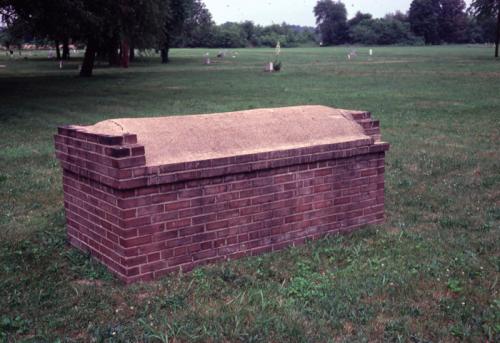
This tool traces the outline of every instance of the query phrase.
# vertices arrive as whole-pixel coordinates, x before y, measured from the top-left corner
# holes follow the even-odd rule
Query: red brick
[[[152,223],[160,223],[174,220],[179,218],[179,213],[176,211],[170,211],[172,212],[167,212],[159,214],[155,214],[150,217]]]
[[[358,141],[226,158],[173,164],[165,166],[144,166],[144,147],[136,143],[136,137],[114,136],[101,138],[62,128],[63,133],[55,136],[57,155],[64,170],[64,188],[69,241],[74,247],[89,251],[126,282],[152,279],[180,269],[186,271],[196,266],[225,258],[235,258],[278,250],[293,244],[302,244],[308,239],[316,239],[333,232],[350,232],[361,225],[379,223],[384,220],[384,155],[389,145],[378,143],[373,145],[373,138]],[[379,123],[366,121],[362,124],[369,129],[377,128]],[[366,133],[376,135],[378,131],[374,130]]]
[[[138,237],[126,239],[120,239],[120,244],[124,247],[132,247],[142,245],[144,245],[152,242],[152,238],[151,234],[146,236]]]
[[[190,201],[188,200],[184,200],[186,201],[173,202],[165,204],[165,211],[169,211],[187,208],[190,207]]]
[[[141,207],[137,208],[137,216],[143,216],[156,213],[161,213],[165,210],[165,206],[162,204],[158,204],[156,205],[152,205],[144,207]]]
[[[185,236],[189,236],[200,233],[204,231],[204,227],[201,225],[197,225],[199,226],[193,226],[185,228],[179,230],[179,236],[181,237]]]

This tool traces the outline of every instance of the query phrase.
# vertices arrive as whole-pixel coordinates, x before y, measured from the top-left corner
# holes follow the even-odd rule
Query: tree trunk
[[[495,58],[497,58],[499,57],[499,53],[500,35],[500,8],[498,9],[497,20],[496,34],[495,49]]]
[[[96,44],[94,40],[89,38],[85,53],[83,62],[82,67],[80,71],[80,76],[84,77],[88,77],[92,76],[92,72],[93,70],[95,57],[96,49]]]
[[[69,60],[70,58],[69,40],[70,39],[64,39],[63,42],[62,59],[65,60]]]
[[[119,60],[119,55],[117,47],[113,44],[110,47],[108,53],[108,61],[110,66],[118,66],[120,65]]]
[[[129,58],[130,48],[127,40],[125,39],[124,39],[121,44],[121,66],[124,68],[128,68],[129,66]]]
[[[101,47],[100,47],[96,49],[96,59],[99,61],[105,61],[107,58],[107,51]]]
[[[55,41],[56,49],[56,56],[57,60],[61,60],[61,52],[59,46],[59,41],[57,40]]]
[[[108,61],[110,66],[120,66],[120,58],[118,50],[120,46],[120,41],[117,35],[115,35],[113,39],[108,43]]]
[[[129,59],[131,62],[135,60],[135,49],[133,45],[131,45],[130,48]]]
[[[164,64],[169,63],[169,47],[165,47],[161,49],[161,62]]]

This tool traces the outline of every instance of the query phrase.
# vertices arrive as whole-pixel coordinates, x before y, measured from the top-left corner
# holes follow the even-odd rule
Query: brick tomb
[[[265,253],[321,237],[329,233],[348,232],[367,224],[381,223],[384,219],[384,156],[390,145],[380,141],[379,123],[366,112],[342,110],[321,106],[304,106],[274,109],[262,109],[219,114],[107,120],[91,126],[61,126],[55,138],[56,154],[63,169],[63,183],[68,237],[71,245],[91,254],[125,282],[147,281],[178,270],[188,271],[199,265],[221,260]]]

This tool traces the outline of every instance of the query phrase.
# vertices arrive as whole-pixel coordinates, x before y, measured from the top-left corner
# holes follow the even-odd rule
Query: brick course
[[[146,150],[134,134],[113,135],[93,134],[72,126],[60,127],[55,138],[56,154],[63,169],[63,184],[68,236],[70,244],[81,250],[89,252],[125,282],[148,281],[178,270],[188,271],[199,265],[222,260],[256,255],[303,243],[309,239],[316,239],[330,233],[348,232],[364,225],[381,223],[384,219],[384,157],[389,145],[380,141],[379,123],[367,112],[353,112],[352,116],[365,130],[366,138],[346,142],[235,156],[157,166],[146,166]]]

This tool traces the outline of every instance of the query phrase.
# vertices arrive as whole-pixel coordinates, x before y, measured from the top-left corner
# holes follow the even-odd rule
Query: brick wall
[[[355,113],[354,119],[363,126],[369,138],[349,142],[159,166],[146,166],[144,147],[138,144],[136,135],[111,136],[91,134],[79,129],[63,126],[55,137],[57,156],[64,170],[63,185],[69,242],[75,247],[89,252],[125,282],[147,281],[177,270],[188,271],[199,265],[226,259],[271,252],[334,232],[347,232],[367,224],[381,223],[384,218],[384,156],[389,144],[379,142],[380,134],[378,122],[371,119],[369,112]]]

